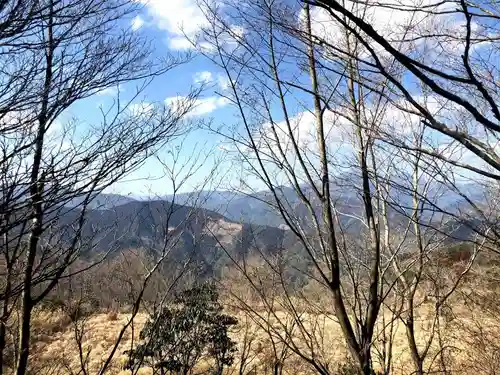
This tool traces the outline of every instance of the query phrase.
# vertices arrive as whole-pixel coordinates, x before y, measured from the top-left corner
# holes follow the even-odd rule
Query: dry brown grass
[[[488,317],[478,312],[471,314],[470,310],[457,304],[453,309],[453,319],[443,323],[441,339],[447,349],[445,357],[454,374],[488,374],[491,365],[487,363],[495,353],[488,353],[488,349],[483,342],[487,339],[493,341],[500,338],[500,323],[492,317]],[[60,370],[57,374],[69,374],[68,368],[76,370],[80,365],[73,324],[60,313],[38,312],[35,321],[36,326],[32,362],[40,375],[53,374],[56,367]],[[88,374],[95,374],[110,351],[122,326],[128,321],[130,315],[113,311],[108,313],[97,313],[87,318],[83,344],[84,352],[89,353]],[[345,363],[348,357],[340,329],[333,316],[321,316],[310,314],[303,314],[303,323],[306,328],[321,337],[321,344],[315,349],[324,362],[330,363],[332,370]],[[253,333],[252,352],[253,359],[247,370],[255,369],[257,374],[269,373],[272,363],[273,355],[268,334],[256,323],[244,318],[243,313],[238,313],[239,321],[250,325],[246,331]],[[393,364],[393,374],[410,374],[413,370],[403,324],[396,322],[394,339]],[[136,343],[139,333],[146,319],[146,315],[139,313],[134,322],[133,329],[128,330],[119,346],[110,368],[108,374],[124,375],[131,373],[121,369],[127,358],[123,353],[131,347],[134,338]],[[429,305],[418,309],[417,334],[422,344],[430,333],[433,310]],[[284,365],[284,374],[314,374],[309,365],[291,352]],[[438,365],[437,354],[439,350],[436,339],[426,362],[427,369],[436,369]],[[276,313],[272,323],[278,332],[281,323],[287,320],[287,314],[281,311]],[[308,351],[298,330],[290,339],[298,346]],[[239,346],[243,345],[243,327],[240,327],[233,335]],[[469,328],[477,326],[480,321],[480,333],[485,336],[483,341],[474,336],[478,331]],[[238,359],[228,373],[236,373],[239,364]],[[149,369],[141,369],[139,375],[147,375],[153,372]]]
[[[118,320],[118,312],[114,310],[115,311],[109,311],[111,312],[107,313],[107,320],[110,321],[114,321]]]
[[[57,369],[59,374],[71,373],[68,369],[76,370],[80,368],[78,345],[75,339],[75,327],[73,323],[66,323],[65,329],[61,329],[61,321],[65,321],[64,314],[57,312],[37,313],[39,317],[33,325],[42,324],[40,330],[47,332],[43,337],[34,337],[33,341],[34,345],[33,349],[32,368],[42,375],[52,373]],[[87,368],[90,374],[94,374],[100,369],[115,343],[119,333],[130,317],[128,314],[120,314],[116,312],[97,313],[85,319],[84,325],[85,329],[82,342],[83,353],[88,356]],[[128,329],[119,345],[109,370],[108,374],[120,374],[123,365],[127,357],[122,353],[131,347],[133,338],[137,338],[146,318],[145,314],[139,314],[135,319],[133,325]],[[140,371],[144,375],[148,372]]]

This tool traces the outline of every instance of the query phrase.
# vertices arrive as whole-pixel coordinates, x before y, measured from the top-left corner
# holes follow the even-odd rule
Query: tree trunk
[[[6,326],[9,313],[8,310],[9,299],[11,291],[10,272],[10,267],[9,267],[6,284],[5,291],[5,295],[3,303],[3,307],[2,316],[0,319],[0,375],[3,375],[3,367],[5,363],[4,353],[6,344]]]
[[[27,292],[23,292],[22,313],[22,319],[20,328],[19,355],[19,359],[17,365],[17,375],[25,375],[27,369],[29,353],[30,333],[30,328],[32,308],[32,302],[29,291]]]
[[[406,320],[406,332],[411,354],[415,369],[415,375],[423,375],[423,360],[419,353],[415,338],[414,325],[413,314],[413,310],[410,310],[409,315]],[[408,304],[413,308],[413,302]]]
[[[0,375],[4,374],[3,373],[3,367],[5,364],[4,354],[5,346],[5,342],[6,328],[5,324],[4,319],[1,319],[0,324]]]
[[[16,375],[25,375],[27,369],[29,353],[31,315],[34,303],[31,293],[32,284],[33,270],[40,238],[42,231],[43,209],[43,191],[44,187],[43,182],[40,177],[42,156],[44,144],[44,140],[48,118],[48,106],[53,73],[53,54],[54,50],[53,41],[53,4],[51,0],[49,8],[49,13],[46,35],[45,76],[43,96],[42,96],[40,112],[38,116],[38,125],[37,134],[34,145],[35,147],[30,179],[31,186],[30,187],[31,201],[33,216],[29,239],[24,272],[23,285],[21,315],[21,323],[19,335],[19,360],[16,367]]]

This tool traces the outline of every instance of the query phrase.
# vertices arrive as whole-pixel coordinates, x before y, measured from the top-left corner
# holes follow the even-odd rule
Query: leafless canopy
[[[50,293],[62,277],[68,277],[67,269],[84,252],[92,250],[93,242],[82,230],[90,203],[96,195],[138,167],[166,143],[185,133],[189,125],[183,120],[199,92],[195,90],[171,109],[162,104],[140,102],[140,96],[144,88],[156,77],[187,61],[189,56],[156,57],[148,40],[131,30],[130,21],[138,9],[138,3],[124,0],[43,0],[37,1],[14,0],[0,2],[0,167],[1,171],[0,210],[2,289],[0,293],[2,310],[0,333],[0,363],[3,363],[6,340],[6,326],[13,309],[20,312],[20,327],[14,368],[17,374],[25,374],[28,367],[31,315],[34,307]],[[114,104],[102,108],[86,119],[72,118],[68,115],[73,107],[104,90],[115,90]],[[136,89],[124,100],[121,94],[121,84],[135,82]],[[100,235],[97,228],[91,237]]]
[[[497,16],[494,4],[481,5],[462,2],[417,3],[409,2],[263,1],[253,2],[199,2],[209,24],[193,43],[227,75],[230,90],[223,93],[233,104],[242,124],[233,133],[222,127],[212,130],[227,137],[238,160],[247,166],[248,175],[264,184],[271,193],[269,204],[281,217],[307,254],[314,270],[305,277],[329,291],[332,298],[331,310],[337,319],[353,359],[362,373],[369,374],[373,371],[373,352],[378,339],[384,343],[376,351],[387,374],[390,370],[391,360],[387,337],[381,338],[376,328],[381,319],[390,327],[383,312],[386,308],[405,324],[416,372],[423,374],[423,363],[436,336],[434,328],[426,339],[423,351],[415,343],[414,320],[418,290],[427,290],[431,279],[435,304],[434,327],[439,326],[441,310],[471,267],[478,253],[498,241],[499,141]],[[461,272],[445,281],[433,266],[454,235],[450,228],[460,223],[469,229],[472,216],[482,223],[471,228],[473,247]],[[305,348],[288,343],[289,347],[321,373],[330,373],[328,361],[320,356],[309,326],[304,326],[295,300],[291,297],[285,305],[295,319],[302,338],[312,345]],[[253,287],[257,289],[265,307],[274,312],[275,306],[243,264],[240,269]],[[269,270],[282,276],[286,261],[267,259]],[[484,191],[479,197],[466,188],[472,178]],[[451,195],[460,197],[460,208],[447,206],[445,197]],[[293,196],[283,191],[283,184],[293,189]],[[278,277],[286,294],[288,289],[282,277]]]

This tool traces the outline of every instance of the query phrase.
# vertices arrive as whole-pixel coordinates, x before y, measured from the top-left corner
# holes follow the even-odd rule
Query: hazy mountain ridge
[[[136,199],[132,197],[123,195],[106,193],[98,194],[88,203],[88,208],[91,209],[105,210],[128,203],[136,201]],[[85,197],[78,197],[68,202],[65,206],[70,207],[74,207],[82,205]]]
[[[179,194],[175,196],[175,203],[193,205],[218,212],[232,220],[255,224],[279,227],[285,226],[285,220],[275,207],[275,198],[269,190],[258,191],[250,194],[218,190]],[[359,224],[354,217],[363,216],[364,212],[360,177],[354,173],[348,173],[340,176],[333,181],[330,189],[332,198],[345,226],[355,231],[359,231]],[[391,180],[389,207],[389,215],[394,220],[400,220],[408,214],[412,206],[412,199],[411,191],[412,177],[408,175],[402,175]],[[451,213],[457,213],[468,205],[465,198],[457,192],[446,188],[436,182],[427,190],[428,200],[437,202],[440,208]],[[305,218],[309,216],[309,211],[300,198],[294,188],[287,186],[278,186],[275,190],[281,202],[285,202],[285,209],[299,218]],[[463,192],[475,202],[480,202],[484,200],[485,190],[483,186],[473,183],[457,184],[458,190]],[[303,185],[302,190],[320,214],[320,203],[311,186]],[[435,212],[436,208],[431,204],[427,204],[423,211],[424,218],[434,215],[434,220],[438,219]],[[376,197],[376,189],[372,184],[371,189],[372,195]],[[172,200],[174,196],[166,196],[166,200]]]
[[[228,254],[240,258],[258,248],[263,251],[271,253],[298,246],[280,214],[268,204],[274,202],[274,198],[270,191],[261,191],[251,195],[227,191],[202,191],[168,196],[164,199],[148,200],[104,194],[98,195],[87,214],[83,235],[98,251],[104,251],[109,249],[142,248],[152,252],[160,252],[164,246],[166,237],[180,234],[180,239],[175,250],[175,257],[180,261],[193,253],[196,260],[214,269],[215,265],[221,257],[227,259]],[[344,181],[338,180],[332,188],[332,194],[343,229],[348,234],[356,234],[358,238],[364,229],[362,222],[358,217],[363,217],[363,207],[361,193],[352,183],[352,176]],[[294,189],[284,186],[275,189],[280,199],[288,205],[287,210],[302,222],[303,228],[313,231],[307,207],[303,204]],[[403,212],[411,207],[411,197],[405,189],[394,188],[391,194],[396,204],[389,208],[390,220],[397,226],[405,227],[408,223],[408,212]],[[471,217],[462,223],[453,221],[443,226],[443,231],[449,233],[452,241],[464,241],[474,234],[473,228],[481,223]],[[441,202],[442,206],[454,210],[463,205],[463,198],[458,194],[444,194]],[[320,217],[320,204],[311,188],[304,190],[317,210],[316,215]],[[483,190],[470,185],[463,187],[478,197],[484,194]],[[71,217],[78,213],[78,208],[64,215],[64,222],[71,222]]]
[[[273,227],[237,222],[233,221],[218,213],[210,210],[176,204],[163,200],[154,200],[150,201],[133,201],[107,209],[96,209],[87,211],[82,231],[82,242],[92,244],[91,251],[101,253],[109,250],[118,251],[128,249],[142,249],[157,257],[166,249],[171,252],[170,258],[181,263],[190,257],[200,266],[203,272],[211,273],[220,268],[229,261],[228,255],[240,259],[258,247],[261,252],[272,254],[280,251],[285,247],[286,235],[284,230]],[[60,215],[59,224],[66,231],[67,239],[72,237],[72,224],[78,219],[80,211],[77,207]]]
[[[283,227],[286,223],[282,216],[275,207],[275,197],[269,190],[265,190],[247,193],[225,190],[206,190],[159,197],[145,197],[123,196],[112,194],[99,194],[91,202],[89,208],[103,210],[111,208],[136,201],[142,202],[151,201],[169,201],[179,205],[203,208],[222,215],[231,221],[276,227]],[[361,187],[361,176],[356,172],[351,172],[332,177],[330,189],[331,196],[346,228],[351,227],[354,232],[360,229],[355,217],[363,216],[364,211]],[[391,176],[389,191],[383,192],[390,196],[389,203],[390,217],[398,221],[408,214],[412,206],[412,176],[401,172],[396,176]],[[439,207],[447,211],[455,213],[461,210],[468,205],[464,197],[455,191],[436,181],[426,188],[428,199],[438,202]],[[298,218],[306,218],[311,214],[300,198],[295,189],[289,186],[277,186],[275,190],[281,202],[285,202],[285,209]],[[457,190],[463,192],[475,202],[484,201],[485,189],[480,183],[457,183]],[[312,187],[305,183],[301,188],[302,192],[309,198],[313,206],[317,208],[317,213],[320,214],[320,203]],[[430,203],[423,210],[424,215],[436,215],[435,209]],[[377,190],[375,186],[371,183],[371,191],[374,198]],[[422,176],[420,183],[424,191],[425,180]],[[69,206],[76,205],[78,201],[73,201]]]

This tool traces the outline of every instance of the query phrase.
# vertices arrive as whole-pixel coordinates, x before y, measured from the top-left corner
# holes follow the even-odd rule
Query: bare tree
[[[492,2],[482,5],[463,1],[427,4],[382,2],[376,4],[374,13],[387,11],[396,18],[408,23],[401,34],[396,26],[393,34],[376,24],[376,17],[367,18],[365,6],[358,7],[356,2],[327,1],[303,1],[311,5],[324,9],[334,22],[346,27],[366,50],[368,56],[362,63],[373,68],[374,72],[391,82],[397,94],[405,99],[428,127],[458,143],[489,166],[492,170],[476,168],[471,164],[461,165],[478,173],[498,180],[499,159],[497,146],[499,129],[498,88],[498,74],[494,55],[487,52],[495,50],[494,44],[498,37],[498,10]],[[438,103],[452,108],[459,114],[454,118],[453,125],[434,113],[419,101],[419,92],[414,92],[410,86],[414,84],[420,85],[422,91],[432,93]],[[425,48],[438,43],[438,49],[427,56],[421,53]],[[395,65],[406,74],[399,77],[393,75],[390,70]],[[449,21],[464,26],[452,29],[439,25]],[[340,53],[350,53],[337,45],[331,47],[341,49]],[[455,126],[461,117],[465,122],[459,126]],[[486,46],[485,54],[481,49],[481,43]],[[386,60],[384,53],[390,56],[388,65]],[[408,26],[415,27],[412,31]]]
[[[362,308],[350,311],[357,313],[355,323],[351,320],[342,290],[341,277],[341,256],[349,251],[343,247],[342,234],[339,234],[337,209],[332,197],[332,185],[331,148],[327,139],[326,113],[329,107],[323,104],[325,95],[331,97],[340,81],[334,82],[333,87],[320,88],[315,51],[311,35],[311,22],[308,7],[303,10],[305,33],[287,27],[286,21],[275,14],[276,4],[263,2],[253,7],[247,7],[239,13],[239,18],[247,20],[245,25],[253,25],[251,39],[238,40],[242,49],[228,52],[218,43],[217,27],[227,31],[230,27],[222,28],[219,24],[223,22],[214,12],[215,22],[211,33],[216,46],[220,65],[225,69],[233,89],[232,98],[238,107],[245,127],[247,143],[239,141],[252,153],[251,167],[273,194],[275,206],[308,254],[321,281],[332,293],[335,313],[352,355],[364,373],[371,373],[371,343],[381,302],[380,285],[380,242],[370,184],[368,146],[372,141],[363,126],[353,80],[347,80],[348,92],[352,95],[345,100],[344,117],[351,122],[355,130],[352,134],[357,154],[354,164],[359,171],[364,220],[367,230],[367,247],[364,255],[368,272],[367,277],[368,289]],[[288,50],[294,50],[290,55],[300,61],[307,70],[311,84],[299,90],[308,94],[314,105],[311,115],[313,125],[311,142],[315,147],[311,148],[300,142],[290,111],[287,93],[294,79],[285,80],[281,62],[285,64],[289,54]],[[301,203],[306,209],[309,228],[304,227],[291,206],[281,195],[270,170],[278,165],[282,170],[281,177],[293,188]],[[240,86],[240,72],[246,70],[251,75],[264,74],[257,89],[254,84],[247,89]],[[257,119],[268,124],[268,134],[251,127],[249,109],[256,106],[262,114]],[[282,127],[274,118],[274,110],[269,103],[275,98],[284,118]],[[255,90],[255,97],[248,98],[248,93]],[[296,38],[296,44],[284,38]],[[327,370],[325,364],[314,364]],[[311,233],[318,239],[312,241]]]
[[[52,0],[32,2],[7,1],[0,4],[4,21],[0,40],[3,50],[1,57],[2,71],[1,135],[2,157],[1,229],[5,279],[1,296],[3,310],[0,331],[0,355],[5,347],[5,325],[14,307],[21,313],[16,368],[17,375],[25,374],[28,368],[31,316],[34,307],[47,297],[63,276],[67,277],[67,269],[83,253],[95,248],[95,237],[106,228],[90,230],[85,225],[90,202],[102,191],[135,169],[167,142],[184,133],[188,128],[183,120],[184,116],[192,107],[199,90],[195,90],[171,109],[160,104],[137,101],[141,92],[155,76],[163,74],[187,60],[188,56],[155,60],[149,42],[131,30],[125,20],[138,9],[134,2],[124,1],[83,0],[70,2]],[[77,118],[65,124],[62,115],[76,103],[110,87],[118,87],[118,92],[113,106],[100,110],[100,122],[89,125]],[[138,91],[123,101],[119,84],[137,81]]]
[[[361,373],[373,373],[372,351],[379,314],[382,305],[406,273],[425,269],[429,253],[442,251],[443,247],[436,245],[450,236],[445,227],[455,219],[462,223],[459,213],[443,206],[434,190],[438,185],[442,194],[457,194],[479,218],[482,224],[473,228],[476,251],[471,253],[463,273],[467,273],[486,238],[495,239],[494,215],[488,217],[475,199],[468,194],[456,180],[465,171],[485,177],[489,183],[498,179],[497,173],[494,122],[477,112],[480,100],[487,106],[492,95],[472,84],[480,93],[472,97],[474,105],[459,100],[455,94],[444,95],[441,80],[435,84],[426,81],[398,55],[383,54],[366,41],[365,34],[380,42],[360,25],[364,18],[370,19],[370,4],[349,3],[340,11],[341,4],[321,17],[316,7],[292,5],[277,1],[261,1],[236,5],[226,0],[220,8],[203,1],[201,7],[210,24],[192,44],[211,42],[211,48],[201,47],[201,51],[226,74],[229,82],[229,93],[222,93],[233,103],[242,125],[233,134],[224,128],[211,129],[233,142],[235,151],[251,176],[258,179],[270,192],[271,199],[266,201],[282,218],[287,227],[304,250],[315,272],[306,274],[329,292],[333,299],[331,308],[340,326],[351,355]],[[436,134],[449,137],[485,163],[478,167],[475,161],[462,160],[449,151],[456,143],[443,147],[443,138],[436,139]],[[294,349],[319,372],[328,373],[328,364],[301,347]],[[414,66],[449,82],[450,87],[458,82],[458,78],[423,65],[415,59]],[[447,298],[453,293],[463,276],[459,276],[437,300],[436,315]],[[407,262],[404,269],[393,269],[394,259],[407,251],[418,256]],[[406,89],[408,70],[423,81],[416,94]],[[477,133],[464,127],[470,119],[470,114],[483,128]],[[402,26],[402,38],[411,38],[412,19]],[[265,307],[272,311],[275,306],[264,293],[261,298]],[[410,10],[432,15],[432,7],[422,9],[409,6]],[[269,267],[278,275],[282,275],[281,268],[269,259]],[[292,314],[299,327],[301,314]],[[251,276],[247,276],[251,286],[258,289]],[[410,323],[413,309],[405,310]],[[345,194],[342,189],[350,189],[354,195]],[[390,232],[396,232],[400,238],[391,238]],[[291,187],[293,194],[287,192],[283,185]],[[326,7],[327,2],[310,2]],[[440,238],[438,242],[431,242],[432,236]],[[240,265],[241,272],[247,274],[245,267]],[[307,335],[310,327],[300,331]],[[417,123],[421,133],[414,131]],[[399,316],[388,319],[393,323]]]

